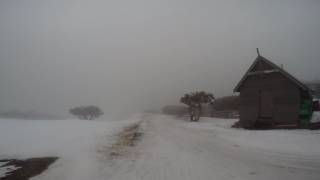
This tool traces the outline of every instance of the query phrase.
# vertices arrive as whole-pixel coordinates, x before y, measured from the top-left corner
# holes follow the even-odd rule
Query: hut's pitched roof
[[[252,71],[257,64],[262,61],[263,62],[267,64],[273,68],[272,71],[265,71],[261,73],[271,73],[276,72],[280,73],[303,90],[310,92],[312,91],[304,84],[297,79],[282,68],[281,68],[269,60],[260,55],[258,55],[258,56],[245,74],[234,89],[234,92],[239,92],[240,90],[240,88],[247,78],[248,76],[252,74]]]

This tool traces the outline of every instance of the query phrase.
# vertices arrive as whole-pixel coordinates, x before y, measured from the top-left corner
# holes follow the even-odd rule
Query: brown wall
[[[245,81],[240,88],[240,97],[241,101],[240,114],[240,120],[244,126],[248,125],[249,126],[251,125],[259,119],[261,122],[260,115],[260,93],[262,90],[271,92],[272,96],[272,119],[268,119],[267,121],[271,121],[276,124],[284,124],[297,123],[299,119],[300,89],[284,76],[279,73],[271,73],[269,74],[248,76],[248,77]]]

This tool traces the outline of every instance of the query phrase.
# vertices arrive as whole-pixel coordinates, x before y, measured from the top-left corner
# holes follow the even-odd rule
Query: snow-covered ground
[[[210,130],[215,133],[216,136],[226,140],[242,146],[246,146],[266,151],[298,155],[303,156],[308,156],[312,158],[316,158],[320,159],[320,130],[306,130],[302,129],[298,130],[254,130],[236,129],[230,127],[239,119],[230,119],[208,118],[201,118],[201,122],[188,123],[187,126],[189,127],[205,129]]]
[[[23,159],[37,157],[59,157],[58,161],[54,163],[48,171],[42,175],[44,179],[85,179],[90,179],[95,176],[92,171],[97,167],[98,150],[109,145],[113,142],[113,135],[121,131],[123,127],[127,126],[140,120],[139,116],[136,116],[130,120],[116,121],[96,121],[74,120],[27,120],[5,119],[0,119],[0,159]],[[6,168],[1,168],[0,172],[4,173],[10,171]]]
[[[159,114],[138,115],[128,121],[81,121],[77,120],[61,121],[35,121],[13,120],[0,120],[0,158],[24,158],[48,156],[54,156],[61,157],[45,172],[31,180],[103,180],[107,179],[118,180],[202,180],[211,180],[216,179],[220,180],[241,179],[247,180],[254,179],[264,180],[277,179],[311,179],[318,180],[320,176],[320,131],[298,130],[282,130],[252,131],[229,128],[236,120],[209,118],[201,118],[199,122],[189,122],[185,120]],[[114,134],[120,131],[123,127],[141,120],[144,134],[140,142],[128,152],[128,155],[113,159],[107,158],[108,154],[104,151],[104,147],[108,147],[114,140]]]
[[[319,131],[296,130],[292,131],[279,130],[271,131],[249,131],[245,130],[231,129],[230,126],[235,120],[230,120],[210,118],[205,119],[201,118],[199,122],[192,123],[184,120],[162,115],[150,115],[146,121],[145,135],[142,141],[133,151],[135,152],[133,157],[127,159],[123,159],[116,163],[115,168],[107,173],[114,180],[151,180],[211,180],[215,179],[220,180],[241,179],[245,180],[256,179],[262,180],[279,179],[289,179],[293,180],[310,179],[318,180],[320,176],[320,158],[318,150],[301,147],[288,152],[285,151],[295,146],[306,145],[309,147],[318,147],[320,140],[318,135]],[[265,138],[264,134],[270,133],[273,139],[270,144],[270,138]],[[284,146],[284,138],[288,140]],[[309,142],[299,142],[300,139]],[[273,148],[268,148],[269,143]],[[256,142],[245,142],[252,140]],[[261,141],[259,144],[255,141]]]

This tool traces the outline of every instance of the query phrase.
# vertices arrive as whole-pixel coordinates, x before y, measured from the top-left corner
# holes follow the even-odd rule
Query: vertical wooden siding
[[[272,74],[257,75],[253,75],[248,77],[240,88],[241,107],[240,108],[240,120],[244,126],[249,126],[255,123],[261,116],[260,111],[260,91],[267,91],[271,93],[273,106],[272,107],[272,116],[269,120],[276,124],[286,124],[297,123],[299,119],[300,90],[299,88],[280,73],[270,73]],[[257,69],[261,70],[269,67],[261,65]]]

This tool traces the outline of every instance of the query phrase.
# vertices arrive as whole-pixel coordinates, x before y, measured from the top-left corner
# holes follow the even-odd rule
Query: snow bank
[[[238,145],[245,146],[253,147],[259,149],[263,149],[274,152],[294,154],[307,156],[320,157],[320,130],[258,130],[254,130],[236,129],[230,127],[239,119],[230,119],[208,118],[201,118],[199,122],[194,123],[190,123],[186,126],[194,128],[200,128],[212,130],[213,133],[219,137],[232,142]]]

